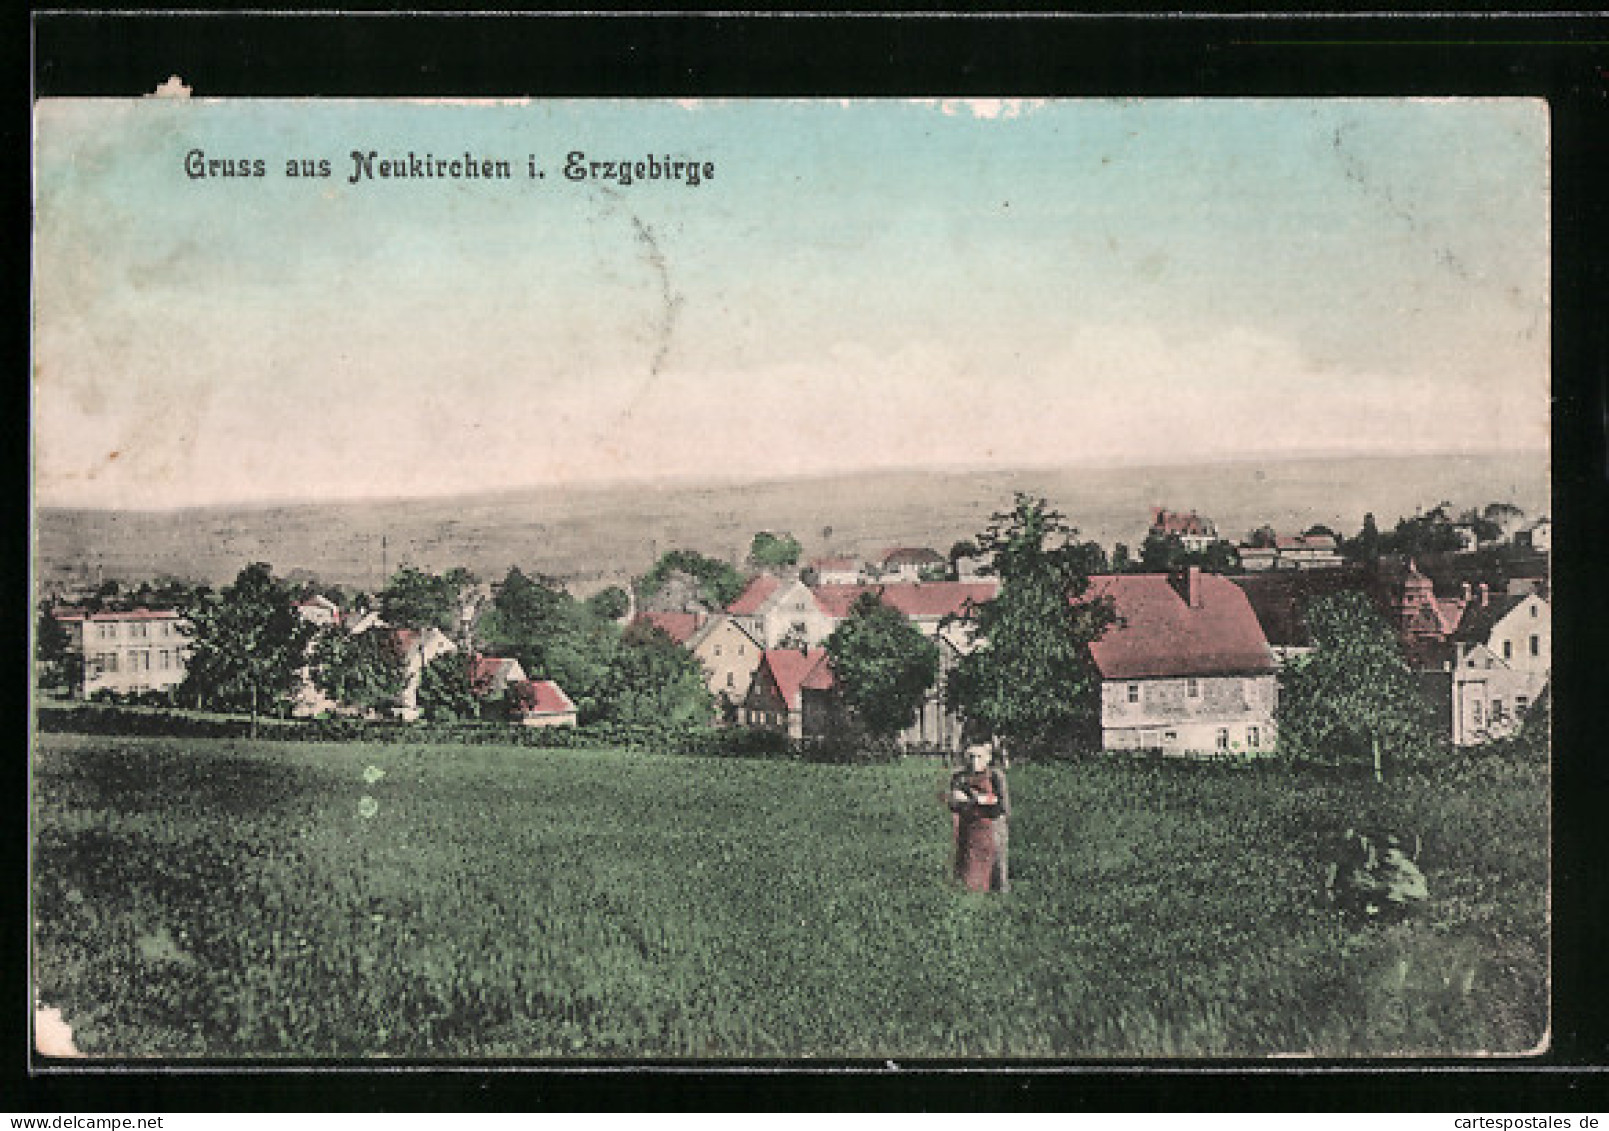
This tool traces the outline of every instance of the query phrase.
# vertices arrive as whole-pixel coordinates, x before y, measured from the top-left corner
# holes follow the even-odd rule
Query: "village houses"
[[[1086,600],[1110,599],[1118,619],[1089,649],[1101,681],[1099,726],[1103,750],[1154,750],[1166,753],[1252,754],[1272,749],[1275,743],[1276,667],[1273,654],[1245,593],[1229,579],[1192,567],[1176,574],[1103,575],[1092,578]]]

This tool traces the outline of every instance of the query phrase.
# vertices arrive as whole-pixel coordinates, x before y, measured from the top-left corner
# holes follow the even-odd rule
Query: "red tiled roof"
[[[993,599],[998,593],[998,581],[990,580],[979,582],[909,582],[880,585],[818,585],[813,590],[817,605],[828,615],[841,619],[847,616],[851,605],[863,592],[879,592],[882,602],[910,618],[935,619],[963,613],[968,602],[979,604]]]
[[[760,670],[768,672],[790,711],[801,707],[800,692],[802,687],[827,688],[832,686],[830,669],[826,662],[827,654],[824,648],[816,647],[804,652],[797,649],[770,649],[763,653]],[[822,683],[818,669],[824,671],[826,682]]]
[[[1202,572],[1199,576],[1200,607],[1190,607],[1181,591],[1185,581],[1160,574],[1103,575],[1094,577],[1086,599],[1111,597],[1119,619],[1089,649],[1102,678],[1117,679],[1265,673],[1275,670],[1271,651],[1251,605],[1242,589],[1226,578]]]
[[[510,704],[517,710],[537,714],[562,714],[576,711],[575,705],[560,687],[551,680],[528,680],[511,683],[509,687]]]
[[[757,612],[767,599],[774,594],[781,585],[781,580],[771,574],[761,574],[752,580],[743,592],[727,608],[727,612],[736,615],[748,615]]]
[[[633,624],[650,624],[659,629],[678,644],[686,644],[706,620],[706,614],[685,612],[657,612],[651,611],[638,614],[633,620]]]

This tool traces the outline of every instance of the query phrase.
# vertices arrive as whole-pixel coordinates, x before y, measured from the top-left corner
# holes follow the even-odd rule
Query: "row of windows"
[[[172,670],[177,666],[178,657],[176,652],[164,649],[154,653],[148,650],[127,652],[126,670],[133,672],[153,670],[153,659],[156,670]],[[90,656],[90,674],[110,674],[119,672],[122,661],[118,652],[102,652]]]
[[[1231,732],[1229,727],[1218,727],[1215,734],[1215,748],[1219,751],[1228,751],[1231,746]],[[1262,744],[1261,726],[1251,725],[1246,728],[1246,744],[1249,749],[1260,749]],[[1178,732],[1174,730],[1163,731],[1164,744],[1172,744],[1178,742]]]
[[[164,621],[155,624],[155,633],[150,632],[152,625],[147,622],[139,621],[126,623],[127,636],[132,639],[145,639],[153,635],[163,638],[172,637],[176,628],[172,622]],[[101,622],[96,625],[97,631],[97,639],[104,640],[117,639],[119,635],[119,622]]]
[[[1185,680],[1185,691],[1187,698],[1201,698],[1201,683],[1199,679],[1193,677]],[[1126,687],[1126,694],[1127,702],[1131,704],[1137,704],[1141,701],[1142,685],[1138,683],[1129,683]]]
[[[1496,725],[1507,721],[1505,701],[1500,698],[1493,698],[1483,719],[1483,703],[1476,699],[1472,704],[1472,718],[1475,725],[1479,726],[1487,722]],[[1530,705],[1529,696],[1521,695],[1516,697],[1515,704],[1516,716],[1524,716]]]

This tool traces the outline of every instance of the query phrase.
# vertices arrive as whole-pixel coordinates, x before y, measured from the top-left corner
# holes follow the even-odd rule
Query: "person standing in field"
[[[972,891],[1009,891],[1008,853],[1009,790],[1003,769],[990,766],[994,751],[989,743],[977,743],[966,748],[965,766],[951,777],[947,803],[951,809],[955,851],[954,874],[957,880]]]

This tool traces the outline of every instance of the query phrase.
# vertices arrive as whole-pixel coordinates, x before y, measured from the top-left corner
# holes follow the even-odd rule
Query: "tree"
[[[1429,711],[1389,627],[1361,593],[1344,593],[1315,600],[1306,607],[1305,618],[1315,647],[1312,652],[1288,662],[1280,671],[1280,696],[1276,714],[1281,748],[1298,756],[1333,760],[1369,758],[1376,782],[1383,780],[1384,750],[1427,743],[1430,733]]]
[[[790,535],[784,534],[779,536],[769,531],[762,531],[754,534],[748,557],[753,564],[762,568],[791,567],[797,563],[802,549],[800,543]]]
[[[872,736],[891,738],[914,722],[928,691],[938,676],[939,648],[900,612],[884,604],[875,589],[857,595],[845,618],[825,641],[831,666],[841,697],[855,720]]]
[[[619,628],[590,603],[578,601],[557,581],[539,575],[529,576],[512,567],[493,597],[492,606],[480,625],[480,637],[491,651],[517,659],[532,678],[553,678],[565,689],[584,716],[592,712],[594,692],[600,685],[619,641]]]
[[[996,598],[975,607],[965,621],[973,648],[960,659],[946,689],[947,703],[966,718],[1004,740],[1012,750],[1045,748],[1069,737],[1095,717],[1099,680],[1087,656],[1087,647],[1115,618],[1109,600],[1086,600],[1093,559],[1088,544],[1075,543],[1076,531],[1042,499],[1019,493],[1012,511],[997,514],[978,540],[979,549],[991,554],[1002,586]]]
[[[742,574],[729,563],[689,550],[672,550],[666,552],[637,583],[637,594],[645,603],[658,594],[673,574],[684,574],[694,579],[698,599],[710,608],[725,608],[743,592],[746,582]]]
[[[1363,563],[1373,563],[1378,561],[1382,548],[1382,538],[1377,526],[1375,517],[1371,511],[1364,515],[1363,523],[1358,536],[1345,546],[1346,555]]]
[[[1118,542],[1114,544],[1111,559],[1111,570],[1115,573],[1124,573],[1131,572],[1134,568],[1134,564],[1131,558],[1129,546],[1125,543]]]
[[[708,723],[714,712],[714,702],[706,686],[704,672],[696,658],[653,625],[637,624],[628,628],[611,658],[596,695],[597,714],[612,722],[635,725],[683,725]]]
[[[391,704],[402,694],[407,682],[407,664],[381,631],[370,631],[353,635],[334,625],[321,629],[314,639],[311,658],[312,678],[317,688],[340,704],[367,709],[377,708]]]
[[[268,563],[254,563],[241,570],[233,585],[224,587],[216,599],[200,598],[187,609],[188,631],[192,638],[185,683],[186,691],[211,704],[245,708],[250,712],[252,737],[256,735],[260,711],[284,706],[295,692],[314,627],[297,615],[289,588],[275,578]]]
[[[83,657],[72,645],[71,635],[55,616],[49,602],[41,602],[36,623],[35,642],[36,677],[40,686],[49,689],[59,688],[70,692],[81,685],[83,677]]]
[[[406,565],[398,569],[380,595],[381,616],[392,626],[419,629],[432,626],[450,634],[457,630],[462,599],[465,592],[474,585],[475,578],[466,570],[455,568],[442,575],[431,574]]]
[[[417,703],[425,717],[434,721],[451,721],[478,717],[481,704],[480,689],[475,685],[473,660],[469,652],[459,651],[442,654],[424,666],[420,674]]]
[[[606,620],[616,621],[625,616],[630,609],[630,597],[624,589],[618,586],[611,586],[587,598],[586,605],[594,615]]]

